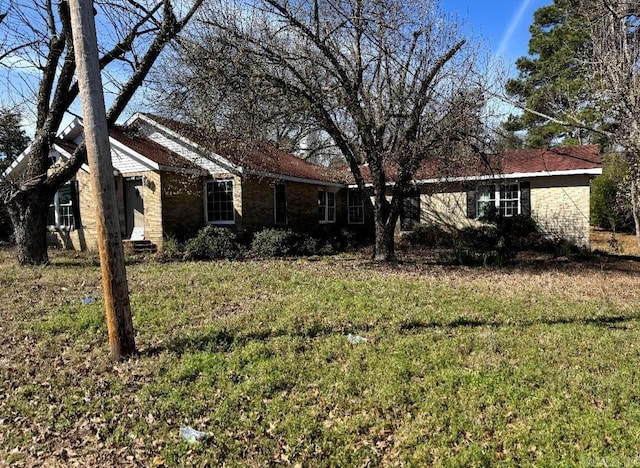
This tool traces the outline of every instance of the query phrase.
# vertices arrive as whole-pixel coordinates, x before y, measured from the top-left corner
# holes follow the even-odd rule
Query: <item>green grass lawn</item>
[[[18,268],[9,251],[0,251],[0,463],[98,466],[129,465],[201,466],[205,465],[256,466],[287,464],[303,466],[475,465],[512,464],[617,466],[640,464],[640,265],[628,260],[596,259],[580,263],[561,261],[531,262],[501,269],[444,267],[426,262],[408,261],[392,268],[373,264],[358,256],[309,260],[179,263],[161,263],[150,259],[129,264],[128,273],[140,357],[116,365],[109,361],[98,260],[54,253],[51,267]],[[179,430],[185,425],[208,433],[202,442],[181,441]],[[366,338],[366,342],[350,343],[348,334]],[[95,304],[82,305],[82,298],[97,297]]]

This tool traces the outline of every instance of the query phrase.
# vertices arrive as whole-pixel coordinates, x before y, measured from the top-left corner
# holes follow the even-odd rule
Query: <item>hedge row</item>
[[[206,226],[199,231],[196,236],[182,244],[173,239],[165,240],[164,250],[168,255],[181,257],[187,260],[203,260],[248,258],[263,258],[302,256],[330,255],[341,251],[355,243],[355,238],[350,232],[344,231],[327,238],[317,238],[308,234],[296,232],[289,229],[278,229],[268,228],[254,234],[250,241],[244,241],[232,230],[220,227]]]

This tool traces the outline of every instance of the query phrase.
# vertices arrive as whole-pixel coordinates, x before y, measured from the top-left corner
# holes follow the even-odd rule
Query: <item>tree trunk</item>
[[[632,171],[631,192],[632,209],[635,227],[635,233],[637,242],[640,247],[640,180],[638,180],[638,174],[635,173],[639,171]]]
[[[375,234],[374,257],[374,261],[391,262],[395,260],[395,251],[394,226],[390,226],[388,222],[387,223],[383,222],[380,216],[375,216]]]
[[[41,265],[49,263],[47,247],[47,222],[49,207],[53,197],[49,190],[40,188],[27,192],[22,192],[11,201],[7,207],[14,230],[18,262],[23,265]]]

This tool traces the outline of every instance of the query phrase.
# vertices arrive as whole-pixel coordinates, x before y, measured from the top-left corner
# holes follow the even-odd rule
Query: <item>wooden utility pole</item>
[[[133,355],[136,351],[124,257],[124,250],[120,233],[119,219],[103,92],[99,66],[93,4],[93,0],[69,0],[74,50],[78,80],[84,118],[84,133],[93,191],[95,195],[98,245],[102,275],[102,280],[111,355],[115,361]]]

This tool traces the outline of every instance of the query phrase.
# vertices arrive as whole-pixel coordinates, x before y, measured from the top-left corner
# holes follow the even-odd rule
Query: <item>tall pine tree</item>
[[[550,146],[556,144],[582,144],[595,141],[594,134],[588,128],[597,127],[600,114],[593,100],[583,68],[585,59],[590,53],[590,38],[579,10],[578,2],[574,0],[554,0],[553,4],[539,8],[534,14],[534,21],[530,28],[531,37],[529,43],[528,56],[519,58],[516,63],[519,74],[518,78],[509,80],[506,85],[506,93],[521,106],[527,110],[518,115],[511,115],[504,125],[506,131],[526,131],[525,146],[534,148]],[[575,123],[569,127],[559,122]]]

